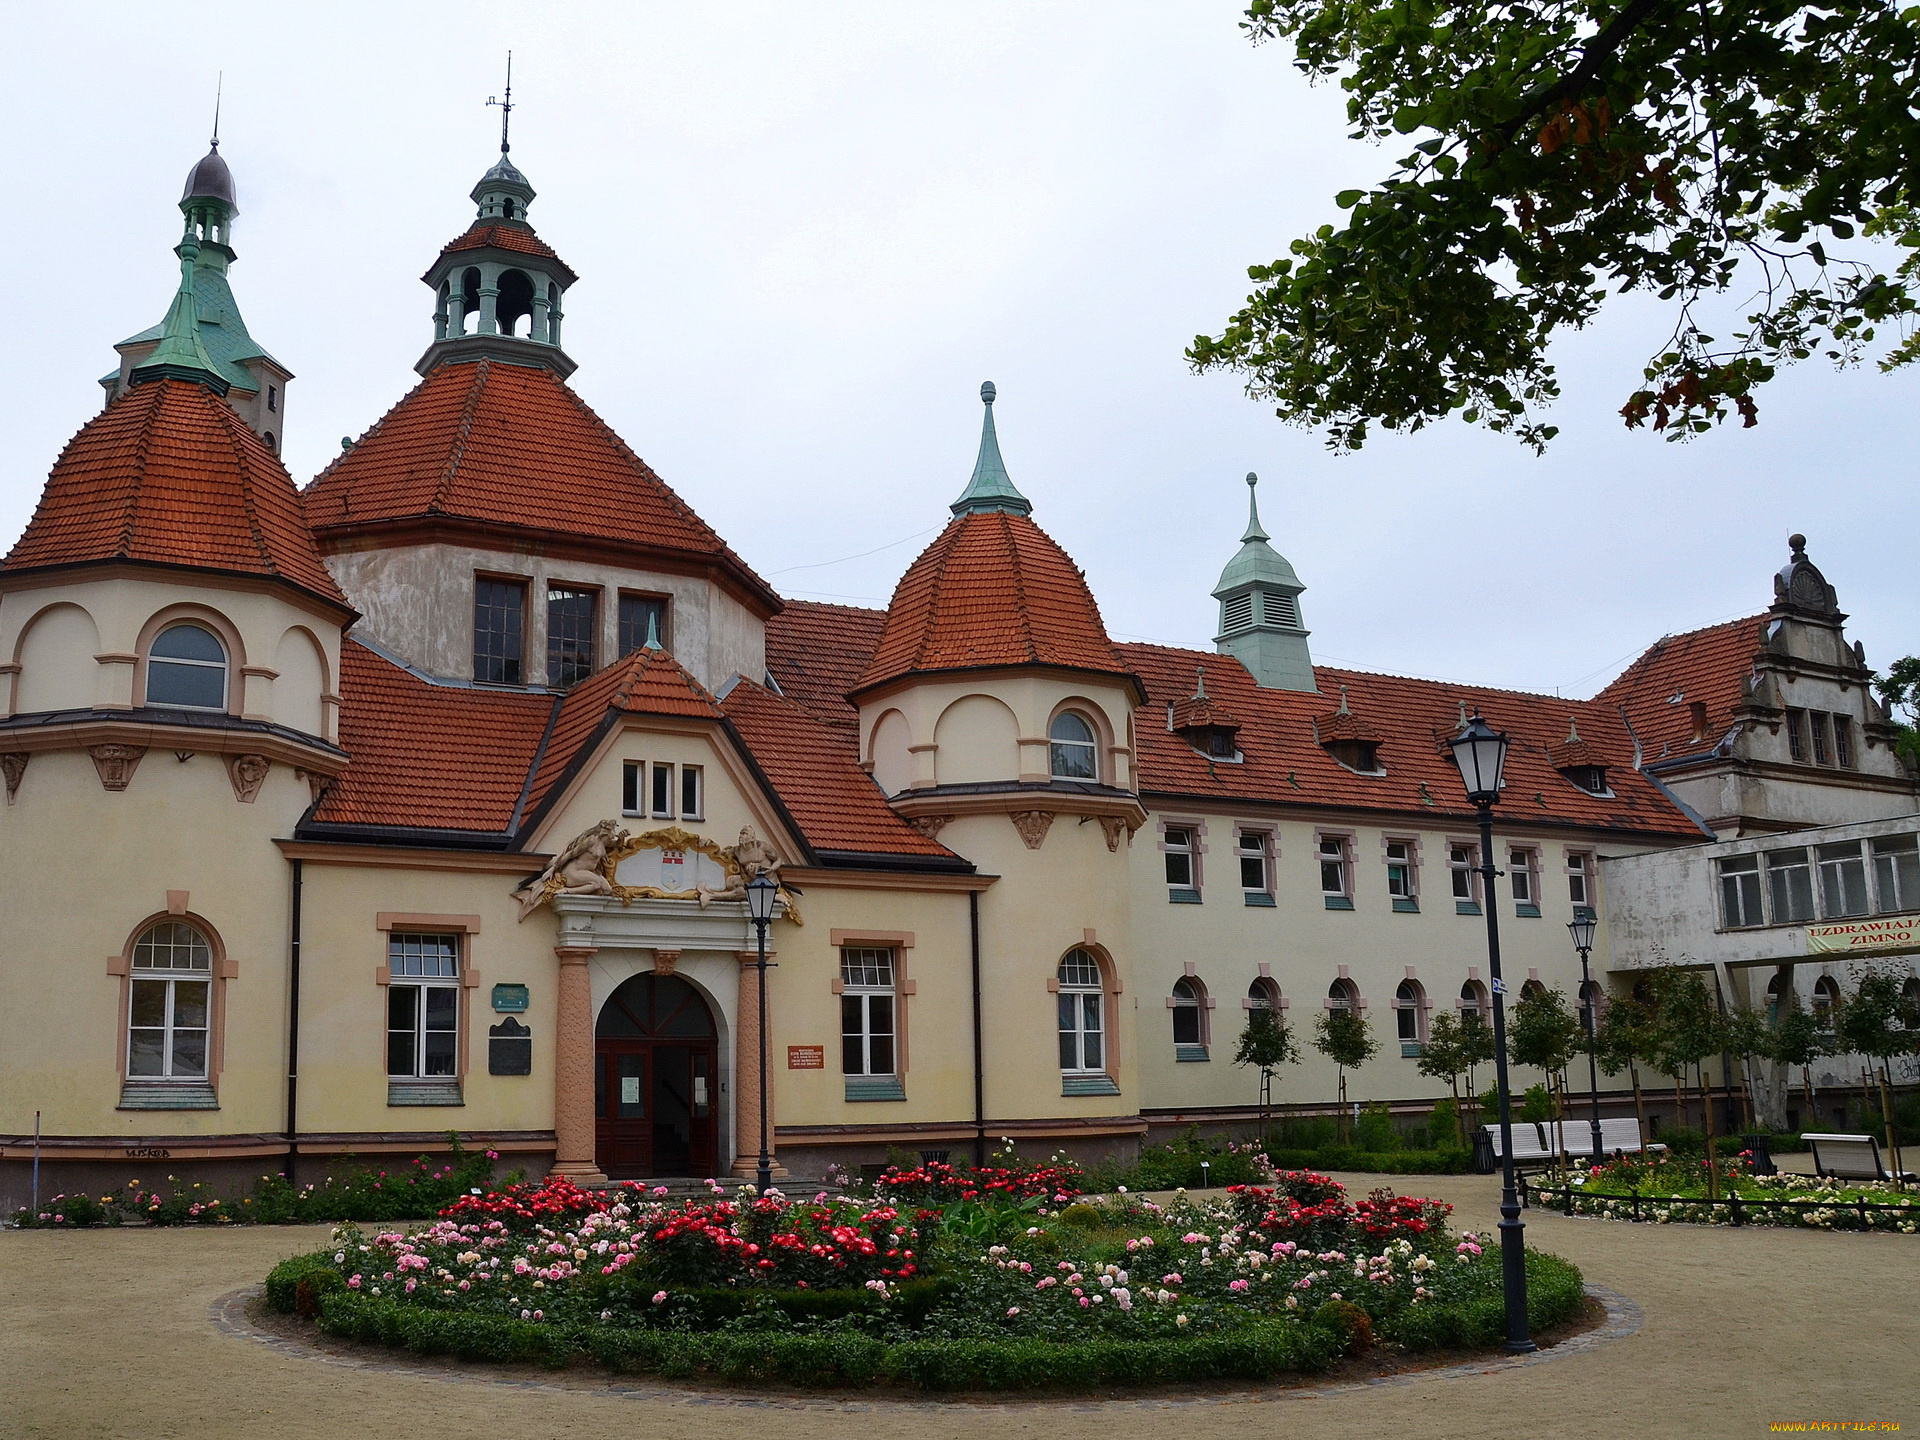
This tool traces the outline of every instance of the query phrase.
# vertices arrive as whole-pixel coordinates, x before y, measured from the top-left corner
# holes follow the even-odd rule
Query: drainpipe
[[[292,863],[291,915],[289,953],[289,994],[285,1139],[287,1148],[283,1172],[290,1185],[294,1182],[297,1153],[297,1102],[302,930],[303,860],[295,858]]]
[[[979,904],[979,892],[971,889],[968,893],[969,905],[973,1023],[973,1074],[975,1131],[974,1148],[974,1163],[976,1168],[984,1167],[986,1155],[986,1134],[984,1104],[983,1027]]]

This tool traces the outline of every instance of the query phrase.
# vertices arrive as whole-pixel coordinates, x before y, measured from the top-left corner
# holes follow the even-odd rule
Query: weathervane
[[[502,109],[502,136],[500,148],[503,156],[510,150],[509,137],[510,116],[513,105],[511,98],[511,64],[512,58],[510,50],[507,55],[507,67],[504,99],[490,95],[486,103],[489,107],[497,105]]]

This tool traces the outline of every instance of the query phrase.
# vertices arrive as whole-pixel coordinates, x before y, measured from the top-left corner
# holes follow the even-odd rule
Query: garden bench
[[[1887,1181],[1895,1179],[1912,1180],[1916,1178],[1911,1172],[1896,1177],[1883,1166],[1876,1138],[1870,1134],[1806,1133],[1801,1136],[1812,1152],[1816,1175],[1836,1178]]]
[[[1602,1160],[1620,1154],[1663,1152],[1668,1148],[1660,1143],[1649,1143],[1643,1140],[1638,1119],[1633,1117],[1600,1120],[1600,1147]],[[1571,1157],[1591,1159],[1592,1139],[1591,1122],[1569,1120],[1548,1128],[1552,1131],[1563,1129],[1567,1154]],[[1561,1137],[1556,1133],[1549,1136],[1556,1145]]]
[[[1535,1164],[1543,1165],[1554,1160],[1557,1152],[1547,1143],[1542,1126],[1536,1122],[1512,1122],[1513,1156],[1516,1166]],[[1491,1145],[1492,1152],[1497,1160],[1502,1156],[1500,1127],[1496,1124],[1483,1126]]]

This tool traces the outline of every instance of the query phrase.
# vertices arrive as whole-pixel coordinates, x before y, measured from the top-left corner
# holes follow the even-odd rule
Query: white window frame
[[[1402,1047],[1403,1057],[1418,1054],[1428,1038],[1427,1014],[1428,1004],[1425,989],[1417,979],[1409,976],[1402,979],[1396,986],[1393,1002],[1395,1014],[1396,1035]],[[1403,991],[1411,991],[1411,999],[1403,998]],[[1410,1028],[1411,1034],[1403,1033]]]
[[[1407,902],[1408,910],[1417,910],[1419,903],[1419,845],[1416,838],[1402,836],[1391,836],[1383,838],[1383,860],[1387,876],[1387,890],[1390,902]],[[1396,870],[1404,872],[1400,887],[1396,890]],[[1401,852],[1397,857],[1396,848]]]
[[[1891,914],[1920,909],[1920,837],[1908,834],[1874,837],[1870,845],[1877,914]],[[1906,867],[1899,864],[1902,857],[1910,857]],[[1904,882],[1901,878],[1903,871],[1908,877]]]
[[[675,787],[674,765],[669,762],[651,762],[649,769],[648,815],[656,819],[675,819],[673,804]]]
[[[679,768],[678,791],[680,799],[680,819],[699,821],[704,818],[704,774],[702,766],[683,763]]]
[[[1108,1048],[1105,977],[1096,955],[1081,947],[1076,947],[1063,956],[1057,968],[1056,1020],[1060,1047],[1060,1069],[1065,1076],[1107,1074]],[[1086,966],[1072,964],[1075,956],[1084,957]],[[1090,1036],[1094,1043],[1091,1064],[1087,1042]],[[1089,965],[1094,979],[1090,982],[1084,979]]]
[[[1347,832],[1322,832],[1316,836],[1316,858],[1320,872],[1320,887],[1324,900],[1345,902],[1332,908],[1351,908],[1354,900],[1353,873],[1353,836]],[[1328,886],[1328,867],[1334,867],[1338,878],[1338,890]]]
[[[462,1048],[462,991],[465,962],[465,937],[459,932],[395,930],[389,933],[386,1000],[387,1074],[390,1080],[458,1081]],[[446,1071],[428,1071],[428,1036],[451,1034]],[[412,992],[410,1025],[395,1026],[395,995],[400,992]],[[444,1027],[429,1027],[430,1006],[443,1002],[450,1007],[452,1025]],[[395,1070],[395,1037],[403,1034],[411,1036],[406,1070]],[[443,964],[441,956],[428,954],[423,941],[445,941],[451,952],[450,964]],[[445,1002],[431,1001],[429,995],[445,992]]]
[[[1757,854],[1722,857],[1716,861],[1716,868],[1723,929],[1753,928],[1766,925],[1765,888],[1760,858]]]
[[[1048,726],[1050,779],[1079,783],[1099,783],[1100,775],[1099,754],[1099,728],[1090,717],[1076,709],[1066,709],[1055,716]],[[1079,774],[1063,771],[1062,761],[1068,751],[1076,753],[1083,750],[1088,773]],[[1086,739],[1073,738],[1063,739],[1058,732],[1069,719],[1086,729]]]
[[[1447,842],[1450,892],[1458,910],[1465,905],[1473,908],[1465,913],[1477,913],[1482,903],[1482,877],[1479,872],[1481,861],[1478,843],[1454,839]]]
[[[231,669],[232,655],[226,641],[208,624],[190,617],[172,621],[162,626],[147,647],[142,703],[152,708],[196,710],[211,713],[221,713],[227,711],[232,683]],[[217,671],[220,679],[220,699],[218,704],[204,705],[174,700],[153,700],[152,695],[156,667],[179,667],[184,669]],[[186,629],[196,630],[212,640],[222,658],[217,660],[159,655],[154,652],[169,634]]]
[[[1767,911],[1769,922],[1776,925],[1808,923],[1816,918],[1818,901],[1817,880],[1811,857],[1804,846],[1764,852],[1763,859],[1766,876]],[[1792,914],[1794,907],[1780,903],[1782,897],[1794,899],[1792,873],[1797,870],[1805,878],[1805,914]],[[1799,856],[1797,865],[1788,857]]]
[[[1592,853],[1584,850],[1569,850],[1566,854],[1566,870],[1570,903],[1576,912],[1584,910],[1597,914],[1596,880],[1597,876]]]
[[[840,948],[842,1074],[854,1078],[892,1078],[900,1073],[901,1020],[898,954],[892,947],[849,945]],[[885,1041],[885,1069],[875,1064],[875,1041]],[[859,1069],[850,1069],[849,1041],[856,1048]],[[876,1009],[884,1009],[884,1027],[876,1022]]]
[[[1817,879],[1818,904],[1823,918],[1840,920],[1860,918],[1872,914],[1872,900],[1864,845],[1859,841],[1814,846],[1813,861]],[[1843,908],[1849,886],[1845,871],[1850,864],[1856,868],[1858,909]],[[1839,892],[1840,905],[1833,904],[1836,887]]]
[[[1161,846],[1166,885],[1170,891],[1189,891],[1197,893],[1200,889],[1200,857],[1199,828],[1194,824],[1169,822],[1163,825],[1161,831]],[[1172,874],[1174,857],[1184,857],[1187,879],[1184,884],[1174,879]],[[1175,841],[1174,835],[1185,835],[1184,841]]]
[[[1235,835],[1236,855],[1239,862],[1241,888],[1246,894],[1273,895],[1272,831],[1258,829],[1238,828]],[[1258,863],[1261,883],[1252,886],[1247,883],[1248,862]]]
[[[1167,1006],[1171,1014],[1173,1041],[1176,1047],[1206,1047],[1210,1042],[1209,1009],[1206,988],[1196,976],[1184,975],[1175,981]],[[1193,1012],[1194,1039],[1182,1040],[1179,1035],[1182,1014],[1187,1011]]]
[[[126,1020],[127,1050],[125,1079],[142,1083],[164,1083],[172,1081],[206,1082],[210,1078],[213,1046],[214,958],[210,938],[185,920],[162,920],[148,926],[135,943],[130,966]],[[161,1069],[158,1072],[134,1073],[134,1032],[159,1033]],[[181,985],[197,985],[203,988],[202,1025],[184,1026],[177,1024]],[[140,986],[162,986],[160,1025],[134,1025]],[[177,1038],[195,1033],[201,1036],[200,1068],[196,1071],[176,1068]],[[159,963],[164,948],[169,963]],[[178,963],[184,948],[187,964]]]

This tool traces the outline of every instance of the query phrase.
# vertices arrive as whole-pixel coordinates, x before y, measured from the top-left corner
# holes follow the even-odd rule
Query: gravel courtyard
[[[1578,1262],[1590,1281],[1625,1295],[1645,1314],[1640,1331],[1564,1357],[1496,1373],[1445,1374],[1353,1388],[1285,1392],[1204,1403],[995,1402],[982,1406],[747,1394],[613,1393],[636,1382],[518,1372],[503,1384],[476,1368],[398,1356],[368,1364],[289,1351],[217,1326],[210,1312],[222,1295],[258,1282],[279,1257],[324,1243],[326,1228],[0,1233],[0,1437],[285,1437],[590,1437],[664,1433],[676,1440],[749,1435],[765,1440],[845,1434],[852,1423],[866,1436],[972,1437],[985,1422],[1000,1436],[1114,1440],[1177,1431],[1184,1437],[1242,1436],[1247,1431],[1406,1437],[1750,1437],[1781,1421],[1920,1422],[1920,1237],[1624,1225],[1528,1212],[1529,1240]],[[1359,1194],[1380,1183],[1453,1201],[1460,1228],[1490,1227],[1498,1216],[1493,1178],[1340,1176]]]

